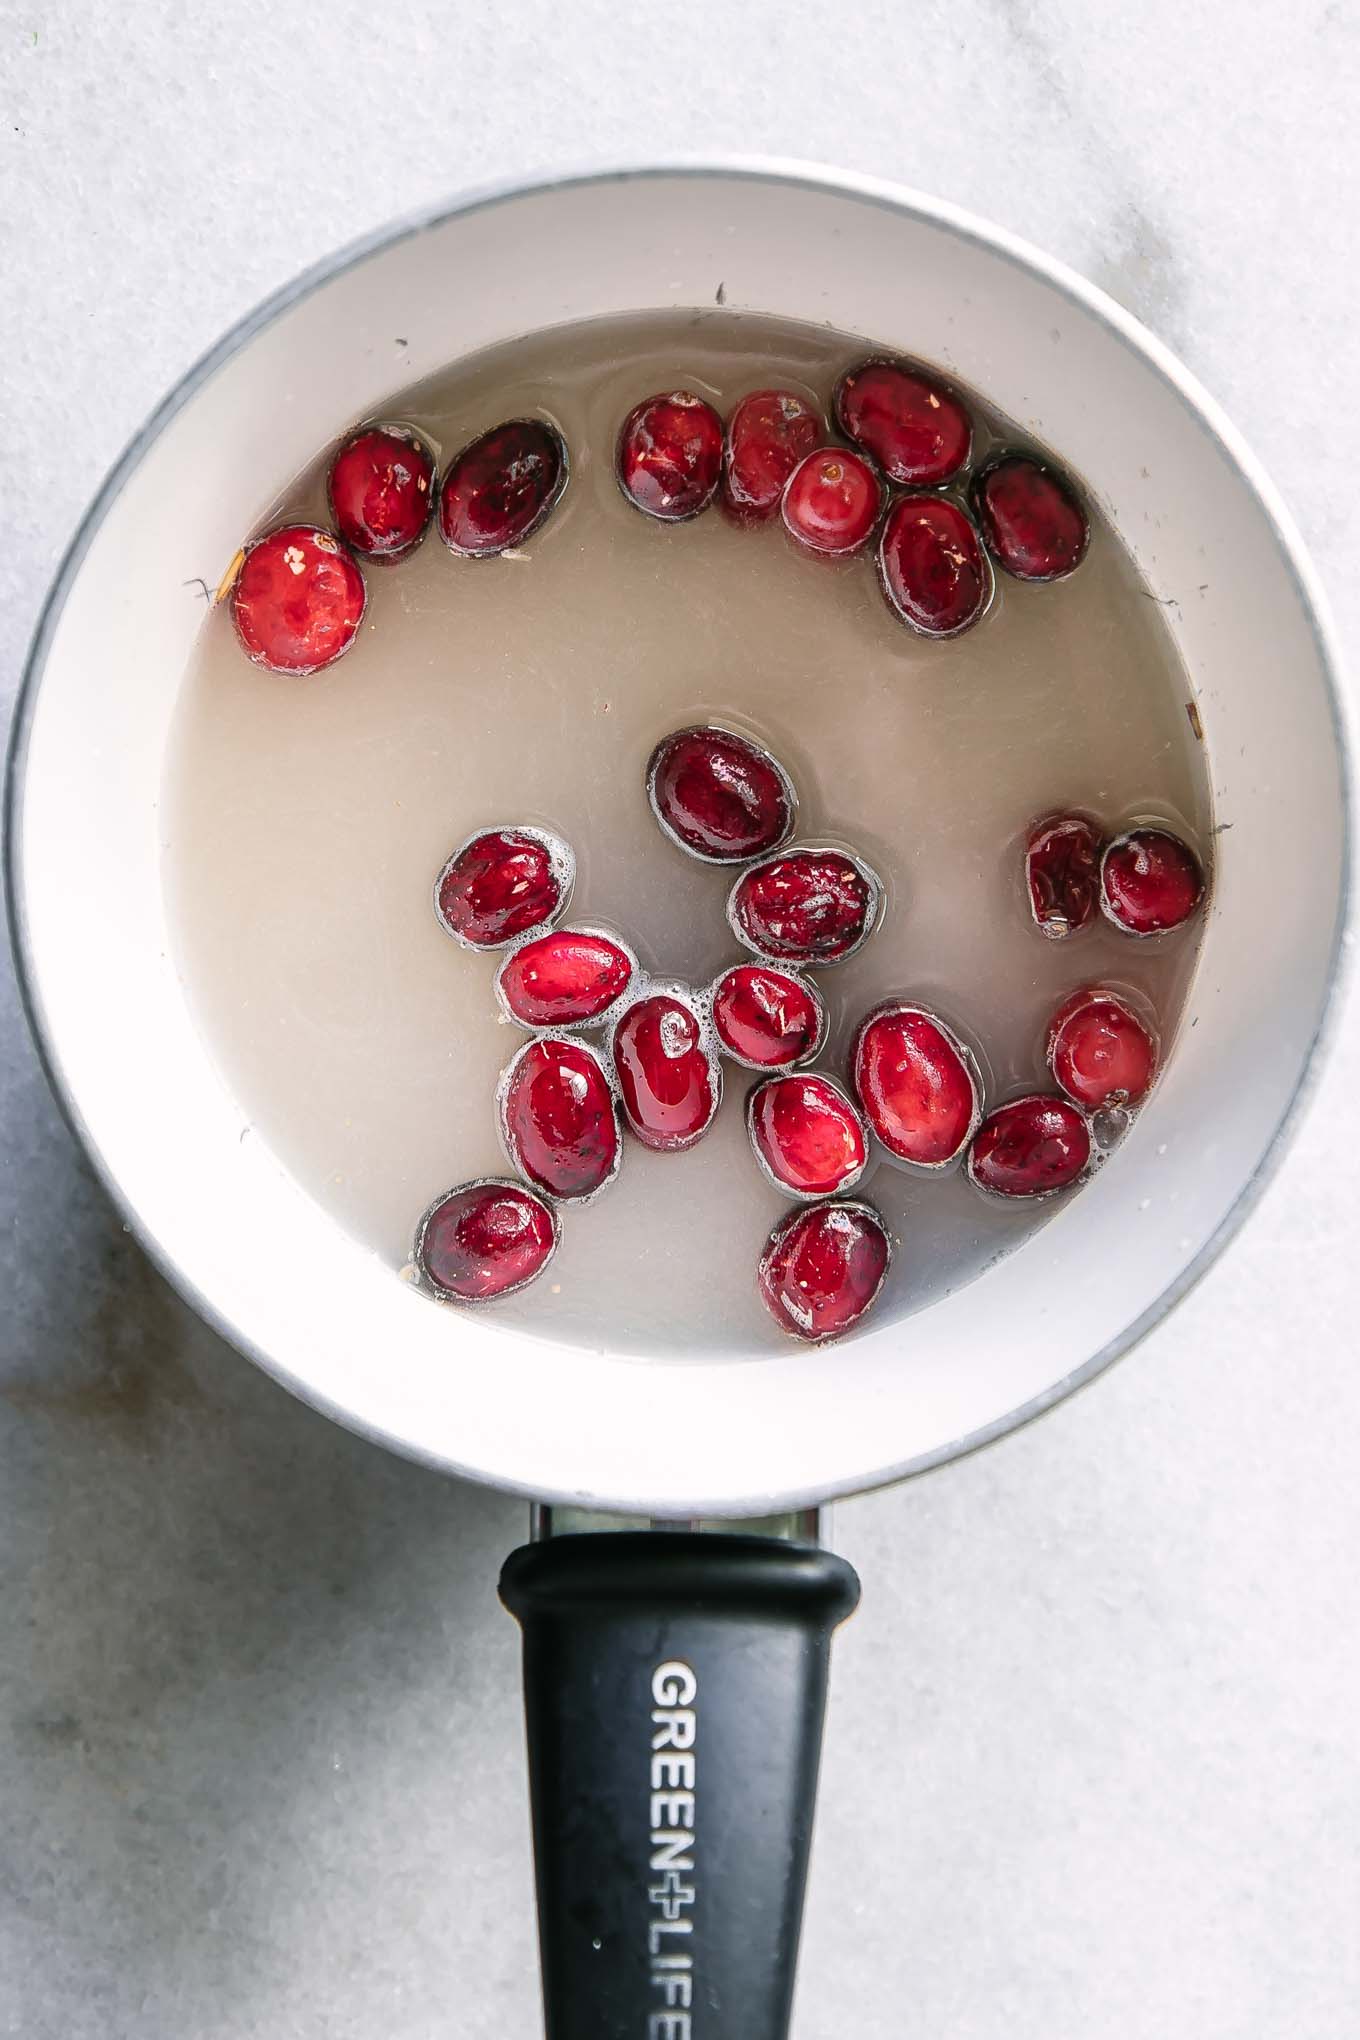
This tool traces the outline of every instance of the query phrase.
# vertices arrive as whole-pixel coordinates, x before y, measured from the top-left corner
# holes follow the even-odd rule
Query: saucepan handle
[[[788,2027],[821,1742],[831,1632],[858,1602],[859,1581],[845,1561],[815,1548],[758,1536],[657,1531],[564,1535],[514,1551],[502,1571],[500,1595],[520,1622],[547,2040],[784,2040]]]

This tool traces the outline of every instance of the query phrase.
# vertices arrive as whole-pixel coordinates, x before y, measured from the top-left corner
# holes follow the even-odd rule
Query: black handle
[[[501,1573],[500,1596],[523,1626],[525,1696],[547,2040],[785,2040],[789,2019],[821,1741],[831,1631],[858,1602],[859,1581],[845,1561],[816,1549],[750,1535],[604,1532],[550,1539],[512,1552]]]

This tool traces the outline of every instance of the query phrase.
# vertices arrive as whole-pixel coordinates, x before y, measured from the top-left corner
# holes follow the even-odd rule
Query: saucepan
[[[522,1624],[547,2023],[554,2040],[679,2040],[717,2032],[773,2040],[787,2025],[832,1629],[859,1591],[849,1568],[815,1542],[819,1503],[935,1467],[1015,1428],[1099,1373],[1180,1297],[1233,1234],[1277,1158],[1314,1066],[1337,976],[1347,894],[1348,794],[1335,661],[1317,585],[1284,509],[1234,431],[1168,352],[1111,301],[1046,257],[951,207],[865,179],[766,164],[602,173],[478,195],[382,233],[301,278],[233,330],[172,392],[109,475],[63,563],[33,646],[9,768],[11,917],[31,1019],[53,1084],[95,1167],[157,1265],[223,1335],[311,1404],[414,1459],[533,1498],[540,1535],[508,1559],[501,1591]],[[1187,711],[1206,741],[1216,828],[1215,872],[1188,1009],[1164,1075],[1115,1158],[1028,1243],[910,1318],[866,1323],[833,1351],[712,1349],[683,1364],[564,1346],[415,1294],[313,1201],[259,1139],[241,1141],[241,1114],[194,1024],[168,933],[157,811],[176,696],[202,612],[192,582],[226,563],[276,487],[350,420],[383,412],[399,335],[403,383],[485,346],[563,321],[714,302],[838,327],[941,365],[1059,452],[1109,514],[1165,613],[1187,673]]]

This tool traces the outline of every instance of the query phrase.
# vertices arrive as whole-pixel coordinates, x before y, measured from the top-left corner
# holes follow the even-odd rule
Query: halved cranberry
[[[669,990],[657,990],[628,1007],[613,1030],[611,1048],[627,1120],[635,1136],[648,1148],[669,1152],[690,1148],[709,1127],[721,1102],[721,1067],[708,1055],[699,1018],[688,1002]]]
[[[542,420],[528,419],[504,423],[479,436],[453,458],[444,476],[439,495],[439,525],[444,542],[457,554],[474,557],[494,556],[519,545],[541,524],[559,498],[569,473],[566,447],[559,434]]]
[[[723,503],[736,521],[752,524],[767,522],[778,512],[785,485],[797,464],[817,446],[824,430],[817,410],[795,392],[775,389],[755,391],[740,401],[728,420],[723,467]]]
[[[631,952],[615,938],[595,928],[560,928],[528,940],[510,952],[497,971],[496,990],[504,1009],[519,1023],[534,1028],[583,1024],[599,1018],[625,993],[637,967]]]
[[[940,1168],[952,1161],[964,1148],[976,1127],[980,1111],[980,1092],[973,1062],[966,1048],[940,1020],[922,1008],[904,1003],[886,1003],[868,1015],[858,1030],[852,1052],[852,1086],[873,1132],[893,1154],[921,1167]]]
[[[410,552],[424,535],[433,508],[435,464],[431,450],[417,434],[405,428],[391,425],[366,428],[349,439],[338,451],[330,469],[328,488],[331,507],[340,536],[355,552],[366,558],[394,560]]]
[[[782,497],[782,516],[786,530],[801,546],[825,556],[844,557],[859,551],[870,539],[882,506],[883,488],[876,471],[861,456],[842,447],[822,448],[805,457],[790,476]]]
[[[1025,878],[1031,913],[1040,932],[1051,939],[1063,939],[1087,926],[1095,913],[1099,883],[1100,836],[1094,824],[1082,814],[1064,814],[1047,818],[1035,825],[1029,836],[1025,854]]]
[[[650,397],[632,409],[621,430],[617,451],[617,472],[621,487],[637,508],[662,521],[681,521],[697,515],[709,505],[719,484],[723,451],[722,421],[712,406],[692,392],[681,390]]]
[[[458,1186],[436,1201],[424,1215],[417,1232],[414,1257],[418,1270],[441,1298],[466,1303],[489,1301],[524,1288],[543,1272],[558,1242],[557,1222],[551,1208],[529,1188],[508,1181],[486,1180]]]
[[[882,1222],[870,1206],[856,1202],[822,1204],[790,1214],[773,1230],[759,1261],[757,1283],[761,1298],[781,1328],[794,1337],[814,1342],[833,1338],[850,1329],[873,1303],[880,1290],[890,1259],[890,1244]]]
[[[790,962],[831,964],[854,953],[873,929],[882,893],[881,883],[867,864],[839,850],[807,847],[783,852],[754,866],[738,879],[727,902],[729,922],[741,943],[759,956]]]
[[[900,498],[891,509],[879,545],[880,579],[888,601],[900,618],[921,635],[936,638],[953,637],[974,624],[985,611],[991,594],[991,576],[978,533],[965,511],[951,499],[918,493]]]
[[[580,1041],[549,1035],[526,1043],[503,1073],[498,1090],[499,1119],[506,1151],[514,1167],[544,1193],[566,1200],[591,1198],[611,1180],[619,1168],[621,1144],[614,1094],[596,1052]]]
[[[347,650],[358,630],[366,605],[365,584],[357,564],[333,534],[312,525],[288,524],[249,545],[231,592],[232,614],[237,635],[250,660],[273,671],[304,676],[330,665]]]
[[[447,862],[436,883],[435,908],[443,927],[459,941],[474,948],[496,948],[556,918],[566,905],[574,878],[574,857],[565,842],[538,829],[523,827],[483,831],[468,839]]]
[[[748,1128],[758,1162],[776,1185],[803,1199],[832,1196],[851,1188],[862,1174],[868,1158],[868,1136],[853,1102],[835,1081],[818,1073],[777,1075],[754,1087],[747,1101]]]
[[[1064,478],[1054,470],[1029,457],[1012,454],[986,469],[973,483],[973,500],[986,545],[1001,566],[1015,578],[1040,581],[1050,580],[1069,574],[1082,561],[1090,535],[1085,513]]]
[[[706,726],[678,731],[660,742],[649,760],[646,783],[649,801],[662,828],[680,847],[705,860],[720,863],[745,862],[785,841],[793,826],[795,799],[788,775],[769,754],[744,737],[722,727]]]
[[[1049,1067],[1058,1085],[1075,1103],[1089,1110],[1138,1104],[1149,1088],[1157,1068],[1157,1044],[1151,1032],[1125,1002],[1108,988],[1097,986],[1078,990],[1059,1008],[1050,1025],[1046,1049]]]
[[[813,984],[792,972],[757,963],[733,966],[718,978],[711,993],[714,1029],[723,1048],[738,1061],[754,1069],[787,1069],[816,1054],[825,1035],[825,1009]]]
[[[1039,1197],[1071,1185],[1089,1165],[1092,1139],[1083,1113],[1065,1099],[1048,1095],[1031,1095],[1011,1101],[990,1113],[975,1133],[967,1162],[968,1175],[979,1188],[1002,1197]]]
[[[1124,931],[1139,936],[1154,935],[1180,926],[1193,913],[1204,895],[1204,879],[1198,860],[1186,844],[1170,832],[1149,828],[1132,831],[1107,844],[1101,863],[1101,906],[1107,918]]]
[[[971,422],[963,404],[940,380],[926,373],[881,360],[867,362],[846,374],[837,389],[835,401],[836,419],[845,435],[871,455],[891,482],[919,487],[937,485],[950,479],[966,461],[971,446]]]

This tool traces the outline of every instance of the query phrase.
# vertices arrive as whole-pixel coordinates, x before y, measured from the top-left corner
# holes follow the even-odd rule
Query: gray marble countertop
[[[695,0],[671,19],[598,1],[384,5],[9,0],[0,10],[4,543],[0,558],[0,675],[12,691],[44,585],[98,476],[166,387],[246,306],[340,242],[469,183],[593,157],[743,151],[814,156],[914,183],[998,218],[1103,284],[1179,350],[1256,446],[1303,524],[1351,646],[1360,623],[1355,326],[1360,315],[1360,14],[1337,1],[1093,9],[1074,0],[865,0],[849,14],[773,0]],[[1295,1149],[1236,1246],[1180,1310],[1115,1374],[1038,1426],[943,1475],[839,1509],[834,1539],[865,1578],[864,1608],[840,1639],[796,2024],[799,2040],[921,2035],[1326,2040],[1352,2030],[1360,1987],[1360,1693],[1357,1272],[1360,1040],[1353,1016]],[[0,2030],[30,2040],[409,2040],[535,2032],[538,2014],[515,1632],[494,1598],[498,1561],[525,1528],[519,1505],[400,1464],[309,1412],[213,1339],[150,1271],[92,1184],[48,1097],[7,982],[0,1039]]]

